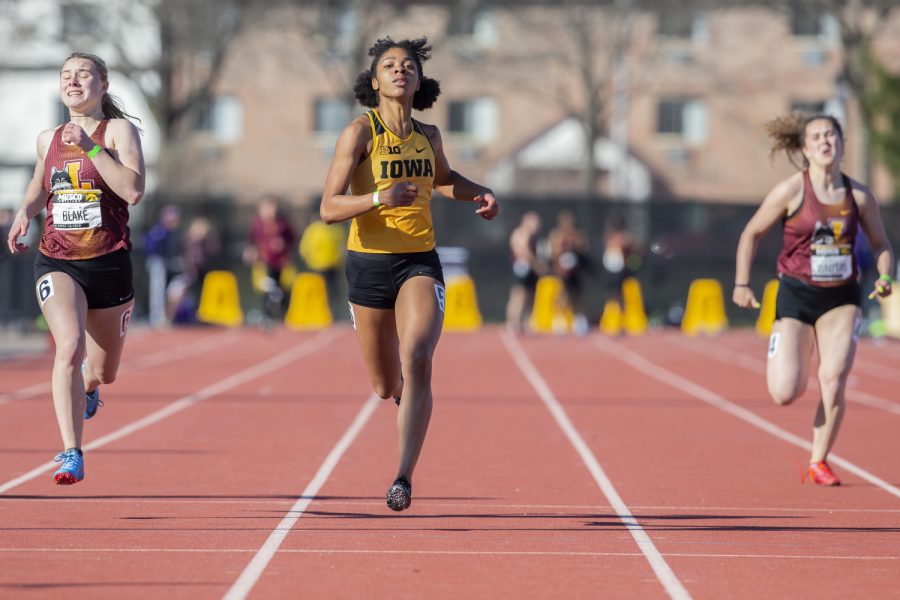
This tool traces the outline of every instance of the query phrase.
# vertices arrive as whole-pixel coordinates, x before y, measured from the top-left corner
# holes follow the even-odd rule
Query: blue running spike
[[[86,393],[85,400],[85,406],[84,419],[89,419],[96,415],[99,408],[103,406],[103,402],[99,398],[99,387],[94,390],[94,391]]]
[[[71,485],[84,479],[84,463],[82,453],[77,449],[71,448],[57,455],[54,460],[62,463],[61,467],[54,473],[54,479],[57,484],[62,485]]]

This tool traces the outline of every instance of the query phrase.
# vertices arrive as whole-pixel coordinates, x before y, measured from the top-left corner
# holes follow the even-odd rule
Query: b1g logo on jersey
[[[400,146],[381,146],[379,154],[383,155],[387,154],[388,155],[400,154],[401,150]]]
[[[48,299],[54,295],[54,289],[51,275],[47,275],[37,283],[37,289],[38,297],[42,307]]]

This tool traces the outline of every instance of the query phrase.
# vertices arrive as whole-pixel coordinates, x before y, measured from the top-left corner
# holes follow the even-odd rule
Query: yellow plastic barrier
[[[330,326],[332,322],[332,316],[329,305],[326,283],[323,277],[316,273],[302,273],[295,276],[291,289],[291,294],[288,309],[285,315],[285,325],[291,329],[318,329]]]
[[[479,310],[474,282],[468,275],[460,275],[448,279],[446,283],[445,300],[444,329],[448,331],[474,331],[480,328],[482,324],[482,317]]]
[[[564,292],[562,280],[555,276],[541,276],[537,282],[531,320],[532,330],[539,333],[566,333],[572,330],[573,316],[571,310],[564,308],[562,300]]]
[[[726,328],[728,324],[725,313],[722,289],[718,281],[713,279],[697,279],[692,282],[689,289],[685,312],[681,326],[683,333],[692,336],[702,333],[714,334],[720,332]]]
[[[204,278],[201,290],[201,295],[197,312],[198,319],[208,323],[227,326],[240,326],[243,321],[243,314],[240,303],[236,277],[229,271],[209,271]]]
[[[777,279],[773,279],[768,282],[764,288],[760,311],[755,326],[755,330],[760,337],[767,338],[770,334],[775,321],[776,305],[776,300],[779,283]]]
[[[639,281],[633,277],[628,277],[623,281],[622,292],[624,302],[623,325],[625,332],[630,335],[640,335],[646,332],[648,325],[648,321],[644,306],[641,287]]]
[[[619,335],[623,329],[623,312],[618,301],[610,298],[605,304],[601,317],[599,327],[602,333],[612,336]]]

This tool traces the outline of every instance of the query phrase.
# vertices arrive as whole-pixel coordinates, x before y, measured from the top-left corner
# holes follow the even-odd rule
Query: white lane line
[[[283,554],[353,554],[376,555],[449,555],[478,556],[535,556],[608,557],[642,557],[644,553],[636,552],[557,551],[509,551],[433,550],[411,549],[407,550],[361,549],[289,549],[279,550]],[[148,553],[250,554],[257,551],[251,548],[63,548],[0,548],[0,553],[131,553],[139,554]],[[684,558],[736,558],[820,560],[895,561],[900,560],[899,556],[810,555],[774,554],[731,554],[709,553],[666,553],[665,556]]]
[[[528,357],[515,337],[505,332],[500,334],[501,339],[517,365],[544,403],[557,423],[579,455],[600,489],[625,527],[629,532],[671,599],[685,600],[690,599],[690,595],[653,543],[650,537],[637,521],[628,507],[624,502],[594,455],[571,421],[551,390]]]
[[[348,428],[327,456],[312,479],[282,520],[271,533],[235,582],[223,598],[227,600],[237,600],[246,598],[261,576],[269,563],[278,551],[280,546],[297,521],[302,517],[306,509],[329,477],[340,460],[381,402],[380,398],[373,394],[364,404]]]
[[[703,346],[699,345],[696,340],[692,343],[676,338],[667,338],[668,342],[683,348],[747,370],[755,373],[765,375],[766,371],[766,363],[758,359],[753,359],[741,354],[722,344],[708,342]],[[891,401],[850,387],[845,390],[845,399],[900,416],[900,404]],[[811,389],[818,389],[818,379],[814,376],[809,376],[807,384]],[[705,347],[710,345],[716,346],[715,350]],[[859,366],[855,362],[854,371]]]
[[[329,329],[295,347],[226,378],[199,391],[184,397],[146,416],[120,428],[84,446],[83,450],[87,452],[104,446],[157,423],[198,403],[281,368],[302,357],[319,349],[335,338],[339,330]],[[49,461],[12,480],[0,485],[0,495],[57,467],[57,462]]]
[[[808,441],[793,434],[762,418],[754,413],[683,377],[651,361],[619,344],[614,347],[607,343],[602,344],[595,339],[593,343],[600,351],[625,363],[647,376],[651,377],[736,417],[782,440],[811,452],[812,444]],[[887,492],[900,499],[900,488],[894,486],[861,467],[832,452],[829,456],[829,461],[837,465]]]
[[[234,332],[230,331],[224,334],[173,349],[168,349],[134,359],[123,362],[121,370],[124,374],[134,370],[141,370],[169,363],[179,359],[201,353],[233,343],[240,337]],[[0,394],[0,405],[1,405],[51,392],[50,382],[45,381],[22,388],[18,390]]]

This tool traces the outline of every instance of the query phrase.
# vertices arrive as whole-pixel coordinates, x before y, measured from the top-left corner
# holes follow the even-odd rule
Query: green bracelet
[[[97,144],[95,144],[93,148],[86,153],[88,157],[92,159],[96,157],[96,156],[102,149],[101,145]]]
[[[894,281],[890,274],[881,274],[878,279],[892,284]]]

